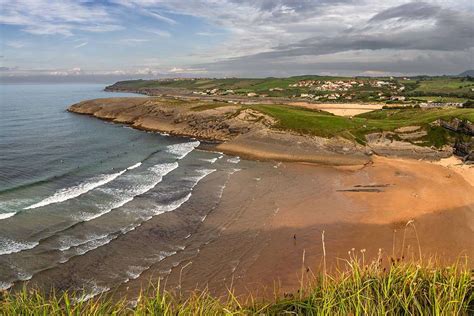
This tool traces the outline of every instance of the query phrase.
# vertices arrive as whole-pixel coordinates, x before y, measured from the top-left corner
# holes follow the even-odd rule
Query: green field
[[[408,91],[406,95],[414,97],[421,97],[419,96],[437,98],[449,98],[474,99],[474,79],[470,78],[435,77],[433,78],[425,78],[418,80],[414,89]]]
[[[419,77],[405,78],[336,77],[322,76],[296,76],[285,78],[231,78],[219,79],[207,78],[185,79],[141,80],[121,81],[111,86],[111,88],[131,91],[150,90],[164,88],[182,89],[190,91],[204,92],[208,90],[217,89],[222,93],[227,90],[231,90],[238,95],[245,95],[250,92],[273,97],[298,97],[302,94],[311,94],[324,97],[332,93],[338,93],[342,95],[332,102],[347,100],[353,100],[350,102],[372,102],[377,101],[388,102],[392,96],[401,96],[410,97],[406,102],[416,103],[425,101],[456,102],[464,102],[470,99],[474,99],[474,79],[470,78],[446,77],[429,77],[423,76]],[[322,83],[327,81],[334,82],[343,81],[347,82],[356,81],[365,85],[363,86],[355,86],[347,90],[336,90],[315,89],[316,85],[312,87],[301,86],[295,87],[289,86],[306,80],[314,80]],[[393,84],[392,89],[388,85],[378,86],[373,85],[377,81],[384,81]],[[283,91],[274,91],[273,88],[279,88]]]
[[[365,143],[365,135],[373,132],[392,131],[400,127],[417,125],[428,131],[428,135],[424,137],[419,145],[440,147],[453,141],[455,136],[453,132],[448,131],[440,127],[429,125],[433,122],[439,119],[448,120],[455,118],[464,119],[474,122],[474,109],[451,108],[441,109],[437,108],[431,109],[408,108],[406,109],[383,109],[358,115],[352,118],[337,116],[326,112],[281,105],[258,105],[252,107],[278,120],[277,128],[295,131],[299,133],[325,137],[332,137],[339,136],[350,139],[355,140],[360,143]]]
[[[459,136],[453,132],[432,124],[439,119],[450,120],[456,117],[474,122],[474,109],[462,108],[446,108],[424,109],[416,108],[417,104],[430,101],[441,102],[472,103],[474,99],[474,79],[453,77],[430,77],[424,76],[408,78],[390,78],[301,76],[285,78],[267,78],[255,79],[237,78],[215,79],[196,79],[138,80],[115,83],[112,88],[126,91],[148,89],[171,88],[203,93],[207,93],[217,99],[228,90],[233,90],[231,94],[242,95],[253,92],[261,96],[286,97],[282,101],[287,103],[287,98],[300,97],[302,93],[320,97],[319,102],[352,102],[389,103],[401,104],[399,109],[384,109],[355,116],[351,118],[336,116],[326,112],[293,107],[284,105],[271,105],[265,104],[249,106],[274,118],[278,121],[276,128],[295,131],[299,133],[327,137],[340,136],[364,144],[368,133],[394,130],[400,127],[418,125],[428,134],[424,137],[410,141],[422,146],[434,146],[439,148],[447,144],[453,144]],[[229,105],[222,102],[215,102],[211,104],[198,104],[191,109],[198,111]],[[339,91],[328,86],[328,82],[340,88],[345,83],[352,83],[348,89]],[[339,98],[329,100],[326,96],[338,93]],[[405,96],[400,100],[389,100],[394,96]],[[251,97],[252,101],[258,102],[259,97]],[[310,86],[305,86],[308,80],[312,81]],[[211,89],[218,89],[211,93]],[[396,134],[393,139],[398,139]],[[376,84],[383,81],[381,85]]]

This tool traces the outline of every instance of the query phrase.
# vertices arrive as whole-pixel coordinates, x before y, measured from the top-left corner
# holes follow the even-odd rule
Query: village
[[[463,102],[445,102],[423,101],[408,98],[402,94],[406,89],[403,84],[390,78],[390,80],[340,80],[334,81],[324,80],[301,80],[295,83],[289,84],[287,89],[280,87],[269,88],[265,93],[247,92],[236,91],[232,89],[221,89],[217,88],[207,89],[200,91],[191,92],[196,95],[207,96],[213,96],[244,95],[250,98],[264,98],[274,96],[285,91],[291,92],[304,90],[298,94],[290,94],[286,97],[293,98],[304,99],[310,102],[355,102],[360,101],[357,95],[362,92],[373,91],[377,92],[366,97],[370,102],[378,102],[403,106],[404,104],[409,105],[415,104],[423,108],[450,107],[463,107]],[[403,80],[410,80],[408,77]]]

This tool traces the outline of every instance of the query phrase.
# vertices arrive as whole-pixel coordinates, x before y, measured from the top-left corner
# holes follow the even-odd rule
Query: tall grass
[[[77,293],[52,293],[45,295],[36,290],[26,288],[18,292],[3,292],[0,302],[0,315],[7,315],[279,315],[283,314],[288,315],[472,315],[474,311],[474,281],[472,272],[462,262],[449,267],[438,268],[432,263],[421,265],[411,262],[397,262],[392,260],[390,264],[384,263],[381,257],[368,264],[363,264],[363,255],[360,259],[352,253],[346,263],[348,268],[332,274],[322,274],[307,280],[297,293],[289,294],[269,300],[257,300],[252,297],[237,298],[231,290],[225,298],[214,297],[206,291],[196,292],[186,296],[173,295],[167,292],[160,291],[158,286],[140,294],[138,300],[131,302],[124,299],[118,301],[106,296],[92,298],[88,300],[81,300]]]

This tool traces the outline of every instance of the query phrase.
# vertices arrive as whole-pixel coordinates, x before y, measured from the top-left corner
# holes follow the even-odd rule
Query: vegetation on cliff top
[[[347,117],[337,116],[324,111],[320,111],[281,105],[257,105],[252,107],[278,120],[277,128],[294,131],[304,134],[308,134],[325,137],[331,137],[340,136],[349,139],[355,140],[361,143],[365,143],[365,135],[372,133],[386,131],[393,131],[398,128],[406,126],[419,126],[424,129],[427,133],[416,145],[441,147],[446,144],[454,142],[457,135],[453,132],[444,129],[432,123],[440,119],[449,121],[455,118],[474,122],[474,109],[452,108],[442,108],[424,109],[416,108],[394,109],[382,109],[358,115],[351,118]]]
[[[251,297],[244,299],[236,297],[230,290],[227,297],[216,298],[205,291],[182,296],[152,289],[146,293],[142,293],[137,300],[130,301],[125,298],[115,300],[105,295],[84,300],[76,293],[53,293],[46,295],[38,291],[25,289],[16,293],[3,292],[0,301],[0,315],[7,315],[281,315],[285,314],[298,315],[468,315],[474,313],[474,283],[472,274],[464,265],[460,264],[444,268],[436,268],[433,264],[421,265],[414,263],[399,263],[392,260],[391,264],[377,260],[369,264],[363,264],[363,260],[354,257],[346,263],[348,268],[333,275],[325,274],[309,277],[306,271],[302,271],[302,281],[308,286],[302,286],[295,294],[289,294],[269,300],[256,300]]]

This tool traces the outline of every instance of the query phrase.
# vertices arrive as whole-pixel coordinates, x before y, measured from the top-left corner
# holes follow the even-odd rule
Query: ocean
[[[156,262],[181,250],[174,243],[188,237],[212,208],[206,206],[217,203],[229,175],[239,170],[239,159],[218,153],[199,150],[200,141],[134,130],[126,126],[67,112],[67,106],[83,100],[95,98],[137,96],[130,94],[104,92],[102,84],[53,84],[49,85],[0,85],[0,288],[5,289],[36,277],[41,281],[41,274],[56,275],[68,274],[69,281],[61,287],[76,290],[83,290],[93,296],[137,277]],[[176,236],[154,246],[140,244],[140,240],[129,240],[124,237],[152,219],[159,220],[162,214],[188,207],[181,225],[173,228]],[[192,206],[193,189],[212,173],[216,179],[209,187],[208,203]],[[81,273],[72,267],[75,259],[85,255],[91,264],[100,260],[100,272]],[[57,282],[65,281],[58,277]],[[192,220],[194,216],[200,220]]]

